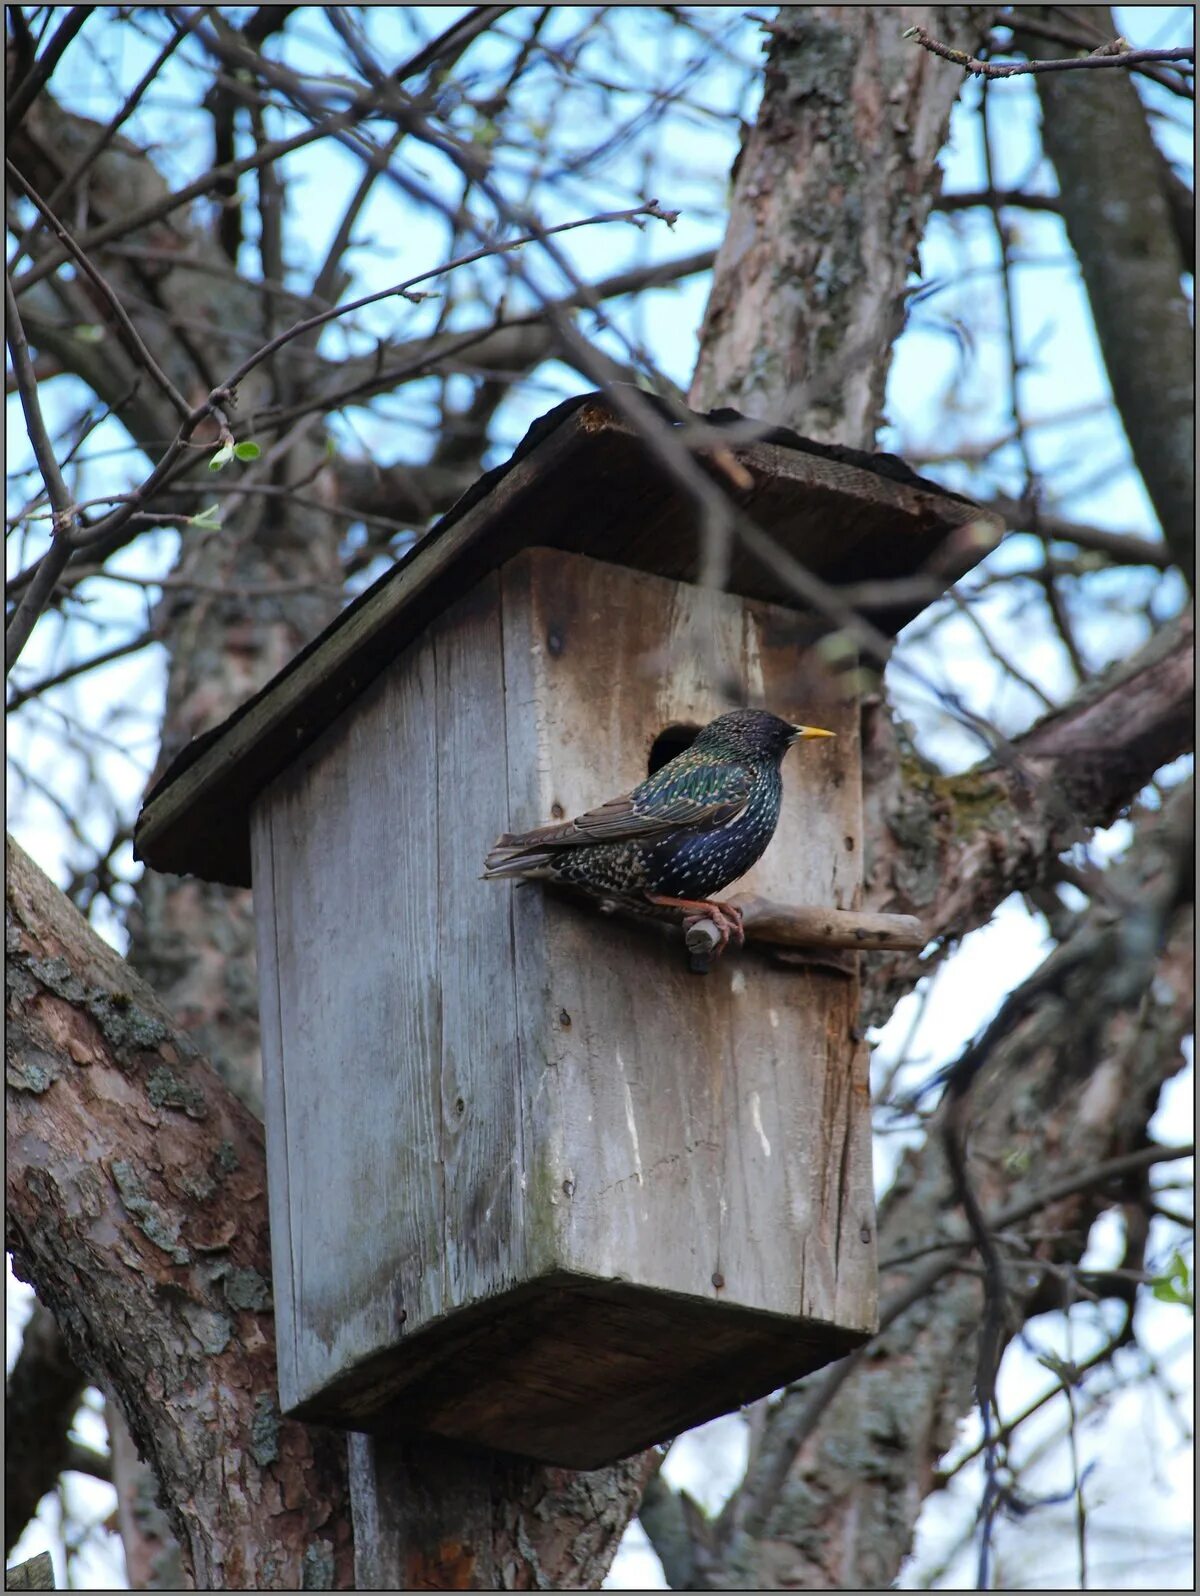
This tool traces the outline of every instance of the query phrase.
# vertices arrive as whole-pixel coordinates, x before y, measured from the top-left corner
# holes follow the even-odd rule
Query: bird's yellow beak
[[[795,726],[793,730],[792,742],[818,738],[835,738],[836,734],[820,728],[807,726]]]

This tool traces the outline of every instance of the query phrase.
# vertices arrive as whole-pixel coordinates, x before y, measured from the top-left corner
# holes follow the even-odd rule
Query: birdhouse
[[[151,792],[136,830],[137,852],[154,868],[254,887],[280,1400],[290,1415],[378,1434],[424,1431],[571,1467],[595,1467],[756,1398],[851,1351],[877,1324],[867,1051],[858,1027],[856,948],[887,944],[889,934],[860,913],[864,844],[855,678],[830,670],[819,640],[830,624],[802,607],[788,572],[795,561],[832,584],[934,571],[946,585],[983,554],[997,527],[981,510],[884,458],[815,445],[785,432],[731,444],[706,464],[760,529],[763,545],[736,538],[723,590],[697,585],[702,538],[696,505],[609,400],[589,394],[542,417],[506,465],[486,475],[408,554],[234,716],[185,750]],[[748,942],[694,973],[678,927],[609,914],[546,887],[481,880],[484,856],[499,833],[575,815],[633,787],[710,719],[740,703],[837,733],[786,756],[782,814],[771,846],[734,892],[747,903]],[[874,618],[891,627],[916,610],[891,601]]]

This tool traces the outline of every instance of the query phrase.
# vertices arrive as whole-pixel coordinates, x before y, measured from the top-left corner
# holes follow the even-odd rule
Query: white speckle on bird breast
[[[746,987],[746,980],[744,972],[741,969],[735,970],[731,978],[730,987],[731,992],[735,995],[739,995],[745,991]]]
[[[769,1158],[771,1154],[771,1146],[763,1126],[761,1112],[761,1102],[759,1093],[755,1091],[750,1094],[750,1104],[752,1124],[759,1137],[765,1157]]]

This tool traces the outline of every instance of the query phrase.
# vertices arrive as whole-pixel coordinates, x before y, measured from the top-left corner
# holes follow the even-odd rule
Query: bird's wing
[[[673,830],[710,830],[735,818],[747,804],[752,786],[751,773],[739,765],[696,764],[680,768],[673,761],[629,793],[616,797],[572,820],[542,826],[521,834],[506,834],[497,839],[484,868],[490,874],[510,874],[547,864],[555,853],[584,846],[654,837]]]
[[[751,794],[751,774],[739,765],[698,764],[684,770],[665,767],[628,794],[614,799],[576,818],[572,825],[576,834],[568,845],[590,842],[612,842],[654,836],[670,830],[709,830],[729,822],[743,810]]]

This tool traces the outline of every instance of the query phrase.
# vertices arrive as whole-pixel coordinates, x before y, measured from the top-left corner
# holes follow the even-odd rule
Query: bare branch
[[[1084,56],[1053,60],[1033,60],[1003,63],[982,60],[935,40],[923,27],[916,25],[905,30],[903,37],[912,40],[931,53],[962,67],[968,74],[995,79],[1005,79],[1020,75],[1104,68],[1128,68],[1156,62],[1194,63],[1194,49],[1190,46],[1156,49],[1098,51]]]
[[[70,494],[61,473],[43,418],[38,395],[38,385],[10,278],[5,274],[7,338],[30,441],[54,512],[51,547],[18,604],[5,632],[6,671],[10,671],[23,649],[70,555],[71,533],[77,523]]]
[[[45,219],[79,267],[100,293],[136,360],[149,374],[180,416],[185,418],[189,415],[191,407],[156,361],[139,334],[111,286],[48,205],[7,157],[4,165],[12,178]]]

